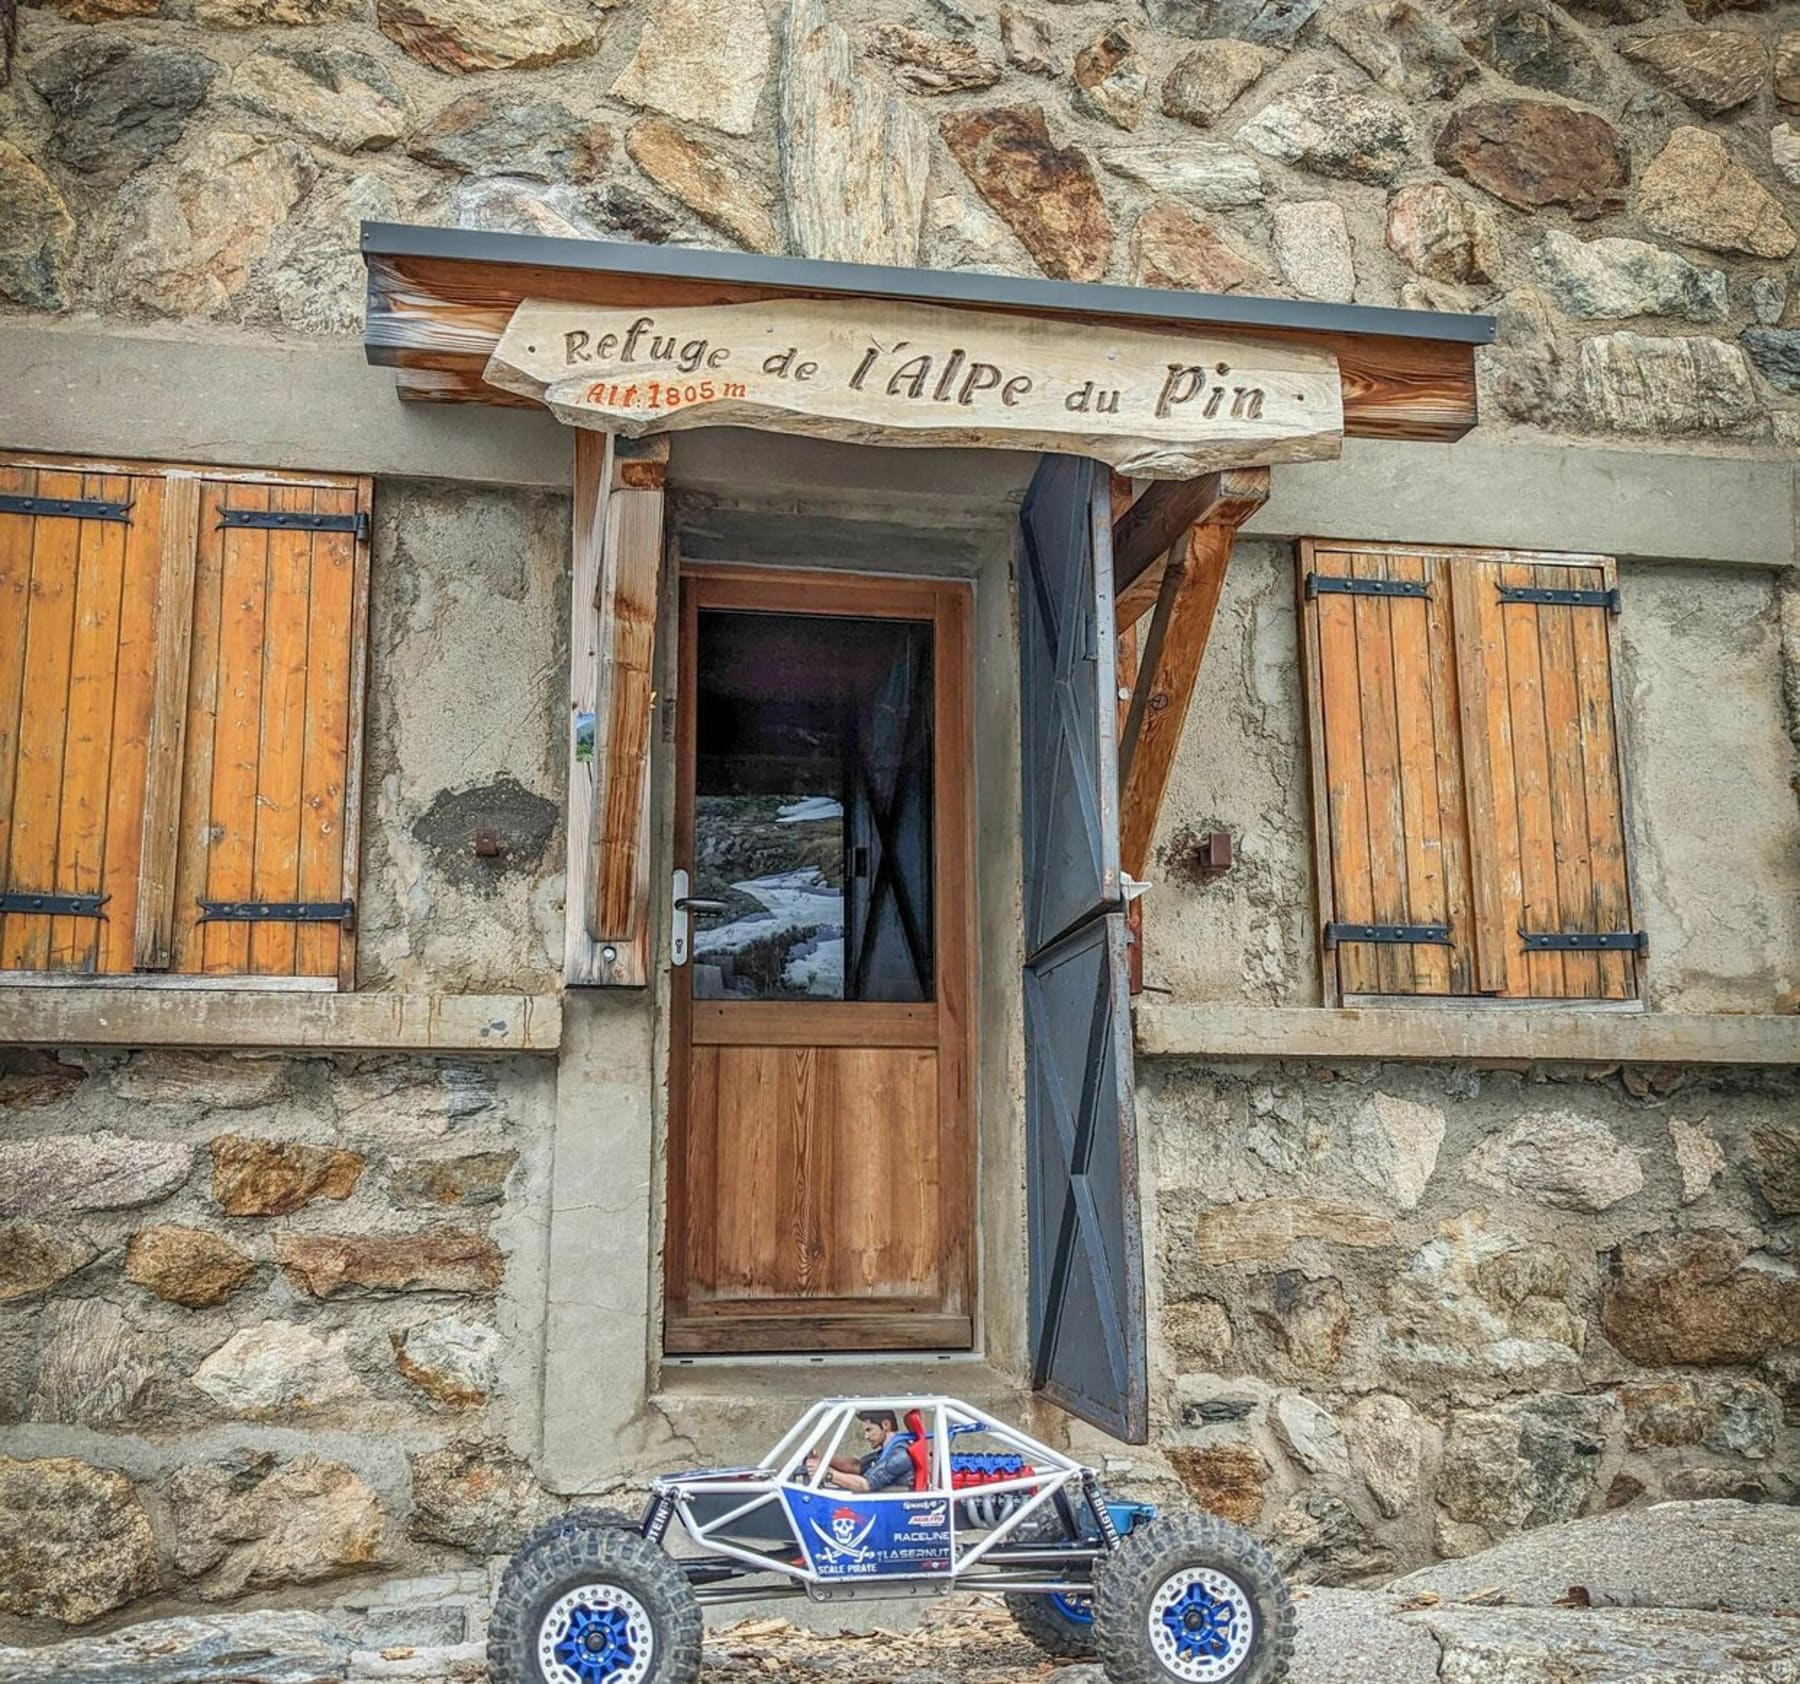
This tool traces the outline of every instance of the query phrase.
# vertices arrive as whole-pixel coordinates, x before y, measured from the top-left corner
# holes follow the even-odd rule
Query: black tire
[[[537,1538],[514,1556],[503,1576],[489,1628],[487,1654],[490,1684],[629,1684],[696,1684],[701,1662],[701,1609],[682,1572],[660,1548],[614,1524],[569,1525]],[[620,1619],[623,1656],[612,1673],[589,1675],[542,1662],[540,1642],[553,1639],[558,1627],[571,1636],[581,1618],[597,1614]],[[573,1607],[558,1613],[559,1605],[572,1597]]]
[[[614,1509],[572,1506],[536,1526],[521,1539],[503,1571],[497,1592],[497,1601],[514,1594],[510,1582],[518,1563],[546,1539],[585,1529],[620,1529],[637,1532],[640,1522]]]
[[[1215,1516],[1180,1514],[1161,1517],[1133,1530],[1095,1567],[1095,1648],[1110,1684],[1276,1684],[1287,1676],[1293,1654],[1295,1619],[1291,1596],[1271,1554],[1251,1536]],[[1183,1636],[1171,1626],[1169,1639],[1152,1638],[1152,1616],[1160,1600],[1179,1594],[1196,1598],[1186,1618],[1219,1622],[1194,1632],[1195,1650],[1182,1652]],[[1208,1583],[1189,1576],[1204,1572],[1216,1576]]]
[[[1096,1653],[1091,1611],[1086,1619],[1076,1618],[1058,1604],[1061,1599],[1048,1595],[1007,1594],[1003,1600],[1023,1635],[1042,1652],[1055,1658],[1092,1659]]]
[[[639,1519],[614,1509],[573,1506],[541,1523],[526,1534],[515,1548],[515,1558],[544,1539],[574,1530],[614,1528],[637,1533],[641,1524]]]

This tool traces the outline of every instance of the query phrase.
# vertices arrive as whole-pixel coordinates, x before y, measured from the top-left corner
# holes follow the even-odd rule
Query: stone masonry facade
[[[1728,0],[1271,0],[643,0],[539,7],[520,0],[58,0],[20,9],[11,77],[0,102],[0,297],[26,309],[351,335],[360,325],[359,219],[386,218],[518,231],[731,246],[808,256],[1498,313],[1503,340],[1482,371],[1486,423],[1635,438],[1791,443],[1800,437],[1800,316],[1789,296],[1800,186],[1800,31],[1790,9]]]
[[[306,1588],[329,1605],[341,1579],[432,1577],[474,1569],[555,1508],[529,1471],[541,1353],[541,1244],[553,1069],[547,1061],[251,1057],[164,1052],[105,1055],[0,1054],[0,1422],[0,1628],[29,1638],[174,1596],[208,1605]]]
[[[21,8],[0,89],[0,312],[65,328],[352,339],[362,323],[358,222],[370,218],[1497,314],[1501,342],[1480,357],[1483,432],[1704,452],[1774,453],[1800,444],[1800,15],[1719,0],[713,0],[60,0]],[[1360,1582],[1571,1515],[1664,1497],[1800,1498],[1800,1083],[1788,1070],[1231,1064],[1140,1060],[1155,1442],[1110,1471],[1133,1488],[1188,1496],[1264,1532],[1302,1578]],[[364,1603],[397,1578],[481,1599],[483,1564],[558,1502],[537,1483],[555,1060],[63,1051],[0,1060],[0,1642],[196,1602]],[[560,964],[569,508],[559,495],[388,481],[377,486],[360,983],[375,990],[544,991]],[[1794,1010],[1800,594],[1787,574],[1627,565],[1627,743],[1649,788],[1632,815],[1653,937],[1652,1008]],[[1157,855],[1146,977],[1181,1001],[1316,1003],[1291,549],[1249,544],[1230,581],[1183,749]],[[1240,865],[1218,883],[1183,878],[1184,834],[1232,830]],[[498,864],[470,854],[477,828],[501,836]]]
[[[1301,1577],[1352,1583],[1480,1549],[1512,1532],[1606,1508],[1679,1498],[1800,1499],[1800,1284],[1793,1255],[1800,1209],[1800,1084],[1791,1073],[1559,1066],[1506,1070],[1420,1066],[1206,1065],[1162,1060],[1140,1065],[1140,1114],[1152,1180],[1158,1449],[1193,1498],[1265,1533]]]

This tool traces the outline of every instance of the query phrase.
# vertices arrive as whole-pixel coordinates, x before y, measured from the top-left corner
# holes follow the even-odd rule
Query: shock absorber
[[[669,1526],[674,1514],[674,1502],[672,1496],[665,1492],[660,1492],[656,1496],[644,1529],[644,1535],[648,1541],[659,1547],[663,1544]]]
[[[1082,1475],[1083,1493],[1095,1518],[1104,1547],[1109,1551],[1117,1548],[1120,1539],[1109,1508],[1099,1487],[1097,1478],[1090,1470]]]

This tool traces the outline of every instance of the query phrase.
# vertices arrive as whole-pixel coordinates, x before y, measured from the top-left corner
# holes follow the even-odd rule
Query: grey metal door
[[[1109,476],[1100,463],[1049,455],[1041,463],[1021,511],[1020,604],[1025,963],[1023,980],[1027,1092],[1029,1263],[1033,1384],[1060,1405],[1129,1443],[1148,1437],[1143,1268],[1129,1016],[1127,934],[1120,890],[1115,672]]]

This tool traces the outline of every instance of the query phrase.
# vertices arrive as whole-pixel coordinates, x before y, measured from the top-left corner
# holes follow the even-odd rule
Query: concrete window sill
[[[559,995],[455,995],[375,992],[358,994],[72,987],[0,986],[0,1043],[42,1046],[107,1046],[336,1051],[554,1052],[561,1040],[562,1003]]]
[[[1800,1062],[1800,1015],[1633,1013],[1554,1008],[1514,1010],[1495,1005],[1356,1008],[1268,1008],[1228,1005],[1182,1005],[1139,1001],[1133,1013],[1139,1055],[1240,1059],[1301,1058],[1412,1060],[1502,1060],[1782,1065]]]

